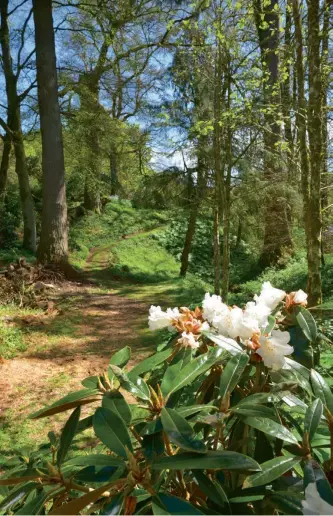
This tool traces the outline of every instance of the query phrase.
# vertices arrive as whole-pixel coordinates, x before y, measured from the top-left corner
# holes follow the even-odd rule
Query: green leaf
[[[285,441],[294,444],[298,444],[297,438],[286,428],[280,424],[267,418],[261,417],[246,417],[241,419],[245,422],[244,423],[271,436]]]
[[[149,357],[141,362],[132,369],[128,374],[129,378],[136,377],[150,371],[151,373],[159,365],[167,360],[173,351],[171,347],[166,350],[155,354]]]
[[[114,365],[119,367],[122,368],[127,364],[131,357],[131,349],[128,345],[114,354],[111,358],[109,363],[110,365]]]
[[[233,355],[235,355],[240,353],[244,350],[242,348],[235,340],[208,332],[203,332],[204,335],[209,339],[216,344],[222,349],[223,349]]]
[[[323,405],[321,399],[316,399],[309,407],[305,415],[304,424],[304,431],[308,433],[310,443],[311,442],[316,432],[322,417],[323,411]]]
[[[35,469],[28,469],[24,471],[19,471],[20,475],[8,477],[1,476],[0,479],[0,486],[7,486],[14,485],[26,482],[41,477],[41,474]]]
[[[159,470],[170,469],[168,470],[195,469],[217,469],[236,470],[259,471],[261,469],[258,463],[248,456],[232,451],[209,451],[206,453],[199,456],[197,453],[182,453],[171,456],[156,459],[152,463],[152,469]]]
[[[92,427],[93,423],[93,416],[91,415],[92,416],[87,416],[87,417],[80,420],[77,427],[76,432],[76,434],[80,433],[86,430],[87,429]]]
[[[316,371],[313,368],[311,371],[311,382],[314,393],[316,397],[320,399],[327,408],[332,415],[333,413],[333,395],[329,387],[323,377]]]
[[[296,319],[303,332],[304,335],[309,341],[314,342],[317,337],[317,328],[316,323],[313,317],[309,311],[305,308],[300,306],[295,307]]]
[[[99,376],[90,376],[86,378],[81,382],[84,387],[92,389],[98,389]]]
[[[248,396],[240,400],[235,407],[231,408],[245,407],[245,405],[261,404],[266,403],[278,402],[279,400],[278,394],[266,393],[256,393]]]
[[[90,466],[94,466],[99,467],[110,466],[119,467],[124,466],[124,462],[122,459],[114,457],[104,454],[93,454],[87,455],[77,456],[66,461],[65,465]]]
[[[75,409],[66,423],[63,429],[61,434],[59,447],[57,453],[57,462],[58,468],[62,464],[67,454],[72,442],[75,435],[81,412],[81,408],[80,406]]]
[[[107,484],[96,489],[59,507],[57,507],[48,514],[53,515],[76,515],[80,513],[84,508],[91,504],[95,502],[102,496],[104,492],[108,490],[111,484]]]
[[[102,407],[109,409],[119,414],[121,418],[125,421],[125,423],[129,425],[131,422],[132,414],[129,406],[126,401],[124,397],[119,391],[115,390],[116,391],[109,391],[103,395],[102,403]]]
[[[172,394],[195,380],[199,376],[203,374],[215,364],[222,357],[223,351],[219,348],[215,348],[210,351],[196,358],[184,367],[179,374],[174,374],[171,367],[168,368],[162,380],[161,389],[163,396],[168,398]]]
[[[310,459],[304,463],[303,469],[304,471],[304,490],[311,483],[315,483],[319,493],[320,497],[328,503],[328,504],[333,505],[333,491],[324,471],[320,465],[315,461]]]
[[[150,392],[148,387],[144,380],[140,377],[135,378],[131,376],[131,381],[128,376],[128,375],[121,370],[118,366],[110,365],[111,370],[117,378],[123,388],[132,394],[136,397],[145,401],[149,401],[150,397]]]
[[[31,500],[27,502],[24,506],[17,511],[16,514],[23,515],[38,515],[42,510],[48,498],[49,494],[49,492],[42,491],[42,492],[35,497]]]
[[[126,447],[131,451],[133,451],[131,440],[126,426],[123,420],[118,413],[102,407],[99,407],[96,411],[93,417],[93,425],[96,436],[112,451],[118,455],[126,459],[127,458]]]
[[[283,492],[279,491],[277,492],[272,491],[272,492],[267,494],[270,500],[274,507],[278,509],[279,513],[290,515],[303,515],[302,508],[302,498],[294,495],[289,492]]]
[[[28,482],[25,484],[20,486],[15,489],[13,488],[10,492],[8,496],[1,500],[0,505],[0,511],[4,512],[4,513],[8,514],[8,509],[15,505],[19,502],[22,501],[25,496],[32,491],[40,486],[40,484],[36,482]]]
[[[201,440],[197,439],[190,424],[178,413],[174,410],[169,408],[163,408],[161,414],[161,418],[164,431],[166,432],[171,442],[184,449],[189,451],[193,451],[199,453],[204,453],[208,450],[205,445]]]
[[[204,513],[202,513],[190,503],[180,498],[163,493],[159,493],[158,496],[153,498],[152,506],[154,515],[163,515],[167,514],[172,515],[200,515]]]
[[[228,502],[228,498],[221,485],[217,482],[209,479],[206,474],[199,470],[194,470],[193,474],[200,488],[211,501],[218,505],[223,505]]]
[[[264,329],[264,333],[269,335],[274,328],[276,323],[276,318],[274,316],[270,315],[268,317],[268,324]]]
[[[254,405],[246,404],[247,405],[242,405],[230,408],[230,411],[234,413],[235,415],[252,416],[266,417],[274,420],[276,419],[276,415],[275,411],[271,408],[267,407],[263,405],[259,405],[253,404]]]
[[[262,471],[249,476],[246,478],[243,484],[243,489],[248,488],[256,487],[268,484],[280,477],[285,473],[294,467],[294,465],[301,461],[302,457],[283,457],[277,457],[262,464],[261,465]]]
[[[52,415],[75,408],[78,406],[91,403],[100,399],[100,398],[96,396],[102,394],[96,389],[85,389],[72,393],[62,398],[46,408],[41,409],[29,416],[32,419],[36,419]]]
[[[103,515],[118,515],[122,514],[122,508],[124,500],[124,494],[122,493],[118,495],[117,495],[110,500],[112,501],[105,506],[104,506],[100,514]]]
[[[222,398],[229,393],[231,394],[241,377],[244,370],[247,365],[249,360],[249,356],[245,353],[239,353],[231,358],[226,365],[224,370],[221,376],[220,383],[220,393],[219,393]]]

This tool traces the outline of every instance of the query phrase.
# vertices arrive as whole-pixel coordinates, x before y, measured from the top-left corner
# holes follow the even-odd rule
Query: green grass
[[[166,212],[159,212],[151,210],[135,209],[129,206],[128,203],[120,201],[112,201],[106,205],[105,209],[101,215],[91,213],[74,223],[71,228],[70,235],[71,260],[72,264],[80,268],[84,267],[90,249],[97,247],[101,247],[119,241],[124,235],[144,231],[148,231],[152,229],[166,224],[170,215]]]
[[[15,357],[17,353],[25,351],[27,349],[27,345],[24,343],[22,333],[20,329],[12,326],[8,326],[6,323],[0,322],[0,356],[6,359],[11,359]]]

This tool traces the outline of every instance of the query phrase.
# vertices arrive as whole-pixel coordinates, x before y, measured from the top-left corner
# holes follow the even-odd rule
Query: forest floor
[[[164,306],[181,303],[184,298],[184,290],[181,283],[177,284],[178,278],[164,280],[149,284],[136,282],[128,277],[116,277],[110,268],[109,258],[114,244],[92,249],[87,260],[84,270],[85,282],[81,284],[77,283],[66,283],[59,288],[54,296],[55,303],[58,313],[50,315],[32,311],[15,311],[11,315],[11,324],[22,329],[23,335],[27,350],[10,360],[3,360],[0,366],[0,425],[2,429],[0,436],[0,463],[22,447],[45,441],[49,430],[58,430],[67,416],[62,414],[50,418],[33,421],[26,418],[30,413],[53,402],[69,392],[82,388],[81,381],[88,376],[99,374],[106,370],[112,354],[128,344],[133,350],[131,366],[154,351],[158,343],[158,335],[149,331],[147,322],[148,310],[151,304],[160,304]],[[131,234],[126,237],[135,239],[138,234]]]

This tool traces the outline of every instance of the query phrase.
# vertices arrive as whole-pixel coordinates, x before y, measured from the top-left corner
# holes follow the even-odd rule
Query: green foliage
[[[127,346],[111,357],[108,372],[83,380],[85,389],[69,394],[49,407],[45,407],[31,416],[38,419],[68,411],[73,411],[58,438],[53,432],[49,433],[50,442],[40,447],[39,451],[11,458],[5,465],[6,472],[0,479],[1,496],[0,511],[21,514],[77,514],[92,504],[95,514],[127,514],[130,506],[135,514],[249,514],[274,514],[278,513],[301,514],[304,488],[311,482],[316,484],[321,496],[331,505],[333,492],[325,477],[330,448],[333,394],[322,376],[290,359],[280,371],[273,371],[253,359],[253,352],[240,342],[230,349],[231,341],[210,337],[205,333],[198,349],[182,348],[173,337],[165,350],[157,352],[133,368],[130,364],[130,350]],[[79,434],[92,429],[96,437],[96,448],[82,455],[72,456]],[[303,319],[294,318],[301,326],[309,319],[303,310]],[[84,403],[86,416],[79,421],[81,408]]]
[[[16,353],[24,351],[28,348],[24,342],[22,333],[20,329],[9,325],[0,321],[0,357],[7,359],[13,358],[18,354]]]
[[[106,205],[102,215],[91,213],[80,219],[73,222],[70,233],[71,260],[79,265],[87,258],[90,249],[107,245],[120,241],[125,235],[132,234],[143,231],[148,231],[165,224],[168,218],[168,214],[146,210],[138,210],[131,207],[131,203],[127,201],[113,200]]]
[[[235,287],[230,297],[235,304],[243,303],[256,292],[260,289],[261,284],[265,281],[270,281],[276,288],[280,288],[286,291],[296,291],[300,289],[306,290],[307,278],[307,264],[306,259],[303,253],[299,253],[298,255],[288,261],[284,267],[269,268],[265,270],[255,279],[245,282],[236,289]],[[322,273],[323,293],[326,298],[332,297],[333,287],[333,259],[328,256],[326,260],[326,265],[322,267]]]
[[[1,202],[0,211],[0,248],[3,250],[12,248],[18,245],[18,232],[21,222],[21,213],[19,193],[15,184],[9,183],[7,188],[5,200],[3,204]]]
[[[213,283],[214,274],[213,265],[213,222],[211,217],[205,217],[201,216],[197,221],[195,234],[192,243],[190,256],[189,271],[197,275],[203,280],[207,282]],[[231,285],[238,285],[254,277],[259,271],[257,263],[257,257],[243,241],[237,247],[235,239],[231,243],[231,252],[230,279]],[[171,221],[167,229],[163,232],[159,232],[156,236],[159,243],[179,261],[184,244],[187,227],[187,213],[181,215]],[[221,234],[221,253],[223,244],[223,234]]]

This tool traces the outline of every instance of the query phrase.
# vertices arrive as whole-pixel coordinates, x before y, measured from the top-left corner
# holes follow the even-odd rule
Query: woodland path
[[[52,316],[31,314],[15,318],[13,324],[18,325],[24,329],[25,340],[28,345],[27,350],[11,360],[6,360],[0,363],[0,425],[7,426],[8,435],[31,412],[54,401],[72,390],[83,388],[81,382],[85,377],[98,374],[106,370],[111,354],[126,345],[132,346],[133,352],[132,365],[153,352],[156,346],[153,335],[147,336],[147,316],[149,306],[155,299],[140,298],[140,285],[132,285],[128,282],[112,278],[108,269],[108,256],[113,245],[92,249],[87,260],[85,274],[88,281],[86,284],[65,284],[56,292],[55,301],[59,314]],[[62,416],[55,416],[54,421],[55,428],[63,421]],[[34,437],[34,422],[32,422],[30,437]],[[36,428],[36,439],[40,437],[40,428]],[[132,292],[131,297],[121,292]],[[50,421],[46,429],[50,430]],[[126,236],[131,238],[136,234]]]

